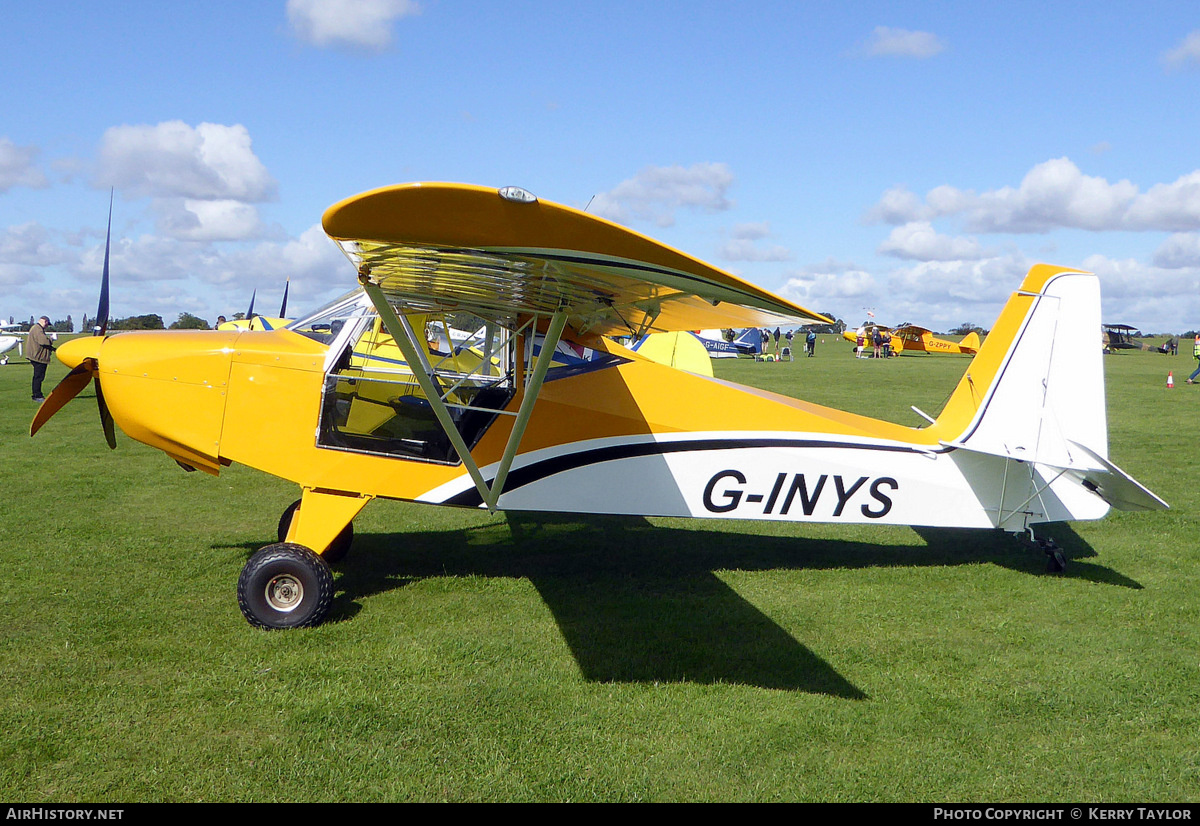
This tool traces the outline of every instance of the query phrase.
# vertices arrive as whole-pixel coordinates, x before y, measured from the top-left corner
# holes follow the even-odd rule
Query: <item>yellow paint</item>
[[[707,350],[699,339],[689,332],[655,333],[646,337],[636,351],[644,357],[665,365],[697,374],[711,377],[713,373],[712,362]]]

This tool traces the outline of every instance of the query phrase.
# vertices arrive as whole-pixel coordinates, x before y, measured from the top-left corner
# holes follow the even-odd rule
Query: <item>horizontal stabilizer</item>
[[[1128,511],[1145,510],[1163,510],[1169,508],[1168,504],[1107,459],[1079,443],[1071,442],[1072,446],[1081,450],[1093,461],[1101,466],[1102,470],[1067,469],[1068,475],[1075,477],[1085,487],[1095,493],[1115,508]]]
[[[1161,510],[1169,509],[1169,505],[1106,458],[1076,441],[1068,441],[1071,447],[1081,452],[1089,460],[1087,464],[1072,462],[1068,466],[1052,462],[1038,462],[1020,452],[1009,453],[998,450],[982,450],[963,443],[942,441],[943,447],[979,455],[1022,462],[1028,462],[1059,471],[1061,476],[1072,480],[1116,509],[1128,511]]]

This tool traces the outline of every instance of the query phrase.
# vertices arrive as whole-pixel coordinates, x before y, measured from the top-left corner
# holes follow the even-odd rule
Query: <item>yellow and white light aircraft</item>
[[[936,337],[930,329],[907,323],[894,328],[871,324],[864,324],[854,331],[848,330],[843,332],[843,338],[855,344],[860,334],[864,340],[864,351],[872,346],[872,333],[875,328],[888,331],[892,337],[891,344],[892,352],[897,355],[903,352],[966,354],[972,355],[978,352],[980,341],[978,334],[973,331],[968,333],[959,343]]]
[[[940,415],[924,428],[905,427],[689,373],[648,360],[604,337],[699,329],[790,326],[826,318],[625,228],[512,188],[494,189],[454,184],[408,184],[371,191],[334,205],[324,214],[323,226],[354,264],[360,287],[333,303],[275,331],[137,332],[77,339],[57,350],[72,370],[36,413],[32,434],[92,379],[97,383],[102,422],[162,451],[184,467],[214,474],[235,461],[296,482],[301,497],[280,519],[278,541],[253,554],[238,580],[238,602],[249,623],[266,629],[317,625],[329,612],[335,588],[328,562],[346,553],[355,516],[374,497],[474,508],[539,511],[998,528],[1021,533],[1045,522],[1101,518],[1111,507],[1152,510],[1166,505],[1109,461],[1101,357],[1093,343],[1101,306],[1096,276],[1039,264],[1012,297]],[[473,314],[484,333],[472,348],[436,353],[422,331],[431,315]],[[373,357],[383,346],[400,350],[396,365]]]

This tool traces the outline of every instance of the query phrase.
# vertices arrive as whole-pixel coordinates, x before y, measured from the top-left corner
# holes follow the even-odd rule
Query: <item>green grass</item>
[[[215,478],[182,472],[167,458],[120,435],[117,452],[106,449],[90,389],[30,440],[29,368],[16,361],[0,370],[0,468],[3,472],[0,697],[0,798],[35,802],[436,800],[497,801],[1195,801],[1200,789],[1200,577],[1196,428],[1200,389],[1181,384],[1195,363],[1146,352],[1106,357],[1112,458],[1173,505],[1166,513],[1120,514],[1051,531],[1070,557],[1066,575],[1046,575],[1040,554],[1000,533],[673,519],[510,517],[375,501],[356,521],[356,546],[338,571],[333,617],[318,629],[273,634],[252,629],[239,614],[233,588],[248,554],[273,540],[276,520],[296,493],[288,484],[236,466]],[[816,357],[783,364],[717,361],[719,376],[906,423],[919,422],[909,404],[936,414],[968,361],[959,357],[912,356],[881,363],[850,358],[849,346],[826,339]],[[1180,387],[1164,389],[1168,368]],[[50,386],[66,372],[55,363]]]

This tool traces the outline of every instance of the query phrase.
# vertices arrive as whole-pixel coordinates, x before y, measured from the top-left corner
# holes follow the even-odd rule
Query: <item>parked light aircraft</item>
[[[870,347],[872,330],[878,328],[881,332],[887,330],[892,336],[891,344],[893,353],[913,352],[965,354],[976,354],[981,343],[978,334],[973,331],[968,333],[959,343],[936,337],[929,329],[908,323],[892,328],[874,324],[864,324],[854,331],[849,330],[843,331],[843,338],[855,344],[859,335],[864,337],[864,347]]]
[[[328,563],[346,553],[355,516],[374,497],[485,509],[994,528],[1023,533],[1045,522],[1101,518],[1110,508],[1157,509],[1167,505],[1109,461],[1101,357],[1093,342],[1101,304],[1096,276],[1064,268],[1035,265],[1008,303],[942,411],[923,428],[906,427],[672,369],[613,343],[607,337],[694,329],[793,326],[822,316],[618,225],[512,188],[499,190],[456,184],[408,184],[366,192],[327,209],[322,223],[358,271],[358,290],[275,331],[136,332],[76,339],[57,350],[71,371],[36,413],[31,434],[93,379],[103,423],[164,452],[185,468],[215,474],[235,461],[295,482],[301,497],[280,519],[278,540],[252,555],[238,579],[238,603],[247,621],[262,628],[313,626],[330,611],[335,585]],[[476,349],[436,357],[419,331],[429,314],[470,310],[486,332]],[[403,366],[371,362],[372,347],[385,336],[404,354]],[[579,356],[572,364],[551,365],[561,344]]]
[[[216,327],[220,330],[235,331],[251,330],[256,331],[268,331],[280,329],[287,325],[292,319],[287,318],[287,309],[288,293],[290,286],[290,278],[285,283],[285,287],[279,315],[275,317],[267,317],[254,313],[254,305],[256,297],[256,289],[252,291],[252,296],[248,310],[244,318],[223,322]]]
[[[6,322],[0,319],[0,365],[7,365],[11,351],[17,350],[18,356],[22,355],[23,338],[28,334],[19,329],[27,325],[16,322]]]
[[[15,335],[8,334],[4,335],[0,335],[0,365],[7,365],[9,358],[9,354],[12,350],[17,349],[19,357],[22,353],[22,337]]]
[[[757,328],[745,330],[731,341],[726,341],[722,330],[701,330],[696,335],[708,351],[711,358],[735,358],[741,355],[754,355],[762,352],[761,333]]]

